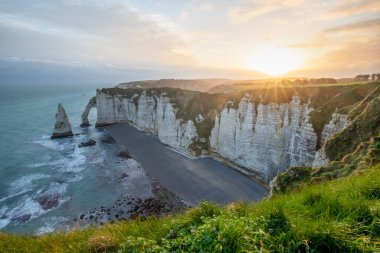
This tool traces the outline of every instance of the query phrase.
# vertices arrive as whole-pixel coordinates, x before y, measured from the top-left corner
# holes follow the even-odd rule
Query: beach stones
[[[51,138],[55,138],[72,137],[73,135],[72,128],[64,108],[63,107],[61,103],[59,103],[58,106],[58,111],[56,114],[56,120],[53,133],[51,137]]]

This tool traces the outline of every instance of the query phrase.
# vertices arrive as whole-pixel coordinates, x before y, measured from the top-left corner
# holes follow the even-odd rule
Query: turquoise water
[[[103,87],[107,85],[95,85],[41,86],[37,85],[29,86],[10,86],[2,85],[0,91],[0,230],[18,233],[30,232],[35,233],[49,232],[59,228],[65,223],[92,208],[113,203],[122,193],[123,189],[112,181],[107,179],[115,159],[118,147],[114,144],[100,141],[107,137],[105,132],[92,126],[88,128],[79,128],[80,116],[89,100],[95,93],[97,87]],[[58,102],[63,104],[73,127],[73,132],[81,134],[71,138],[54,140],[50,139],[54,124]],[[38,200],[47,196],[53,196],[58,199],[58,203],[53,208],[46,210],[40,205]],[[97,140],[97,146],[84,148],[78,148],[79,143],[90,138]],[[89,116],[90,123],[94,123],[96,118],[96,112],[92,111]]]

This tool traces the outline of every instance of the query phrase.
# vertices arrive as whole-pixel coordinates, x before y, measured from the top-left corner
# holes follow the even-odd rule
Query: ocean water
[[[8,86],[3,84],[0,89],[0,231],[19,233],[41,233],[53,231],[60,228],[69,221],[90,209],[109,205],[115,202],[125,189],[120,184],[115,184],[112,178],[113,169],[120,163],[116,155],[120,148],[115,143],[105,142],[108,134],[101,129],[96,129],[93,125],[87,128],[79,128],[80,117],[89,99],[94,96],[97,87],[104,87],[108,85],[62,85],[58,86],[50,85]],[[57,105],[60,101],[63,105],[73,126],[73,132],[80,134],[72,138],[60,139],[50,139],[54,124]],[[40,203],[43,198],[59,199],[51,209],[44,209]],[[78,144],[91,138],[98,142],[94,147],[78,148]],[[91,111],[89,117],[90,123],[95,123],[96,117],[96,109]]]

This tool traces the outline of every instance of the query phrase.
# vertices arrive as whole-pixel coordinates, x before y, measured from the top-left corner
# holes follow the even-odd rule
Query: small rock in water
[[[17,216],[19,217],[12,218],[12,221],[23,222],[21,223],[26,222],[31,218],[31,214],[24,214],[26,215]]]
[[[133,157],[126,151],[121,151],[123,152],[118,153],[118,157],[127,159],[131,159]]]
[[[79,148],[92,146],[96,145],[96,141],[95,141],[91,139],[90,140],[85,142],[81,142],[78,146]]]
[[[47,195],[39,197],[38,197],[35,199],[42,207],[45,210],[51,209],[58,206],[59,202],[59,197],[56,193],[55,195]]]

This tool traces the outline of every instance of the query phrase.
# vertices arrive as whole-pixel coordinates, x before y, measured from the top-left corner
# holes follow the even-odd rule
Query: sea
[[[111,86],[106,84],[96,85],[0,85],[0,232],[41,234],[58,230],[81,214],[93,208],[110,205],[116,201],[125,191],[125,187],[114,182],[113,167],[121,162],[116,157],[121,148],[110,140],[104,129],[94,127],[96,119],[96,111],[95,107],[90,113],[89,120],[92,125],[86,128],[80,128],[81,115],[89,99],[96,95],[96,88]],[[58,103],[62,103],[65,109],[76,135],[72,138],[58,139],[51,139]],[[92,139],[97,142],[95,146],[82,148],[77,147],[80,143]]]

